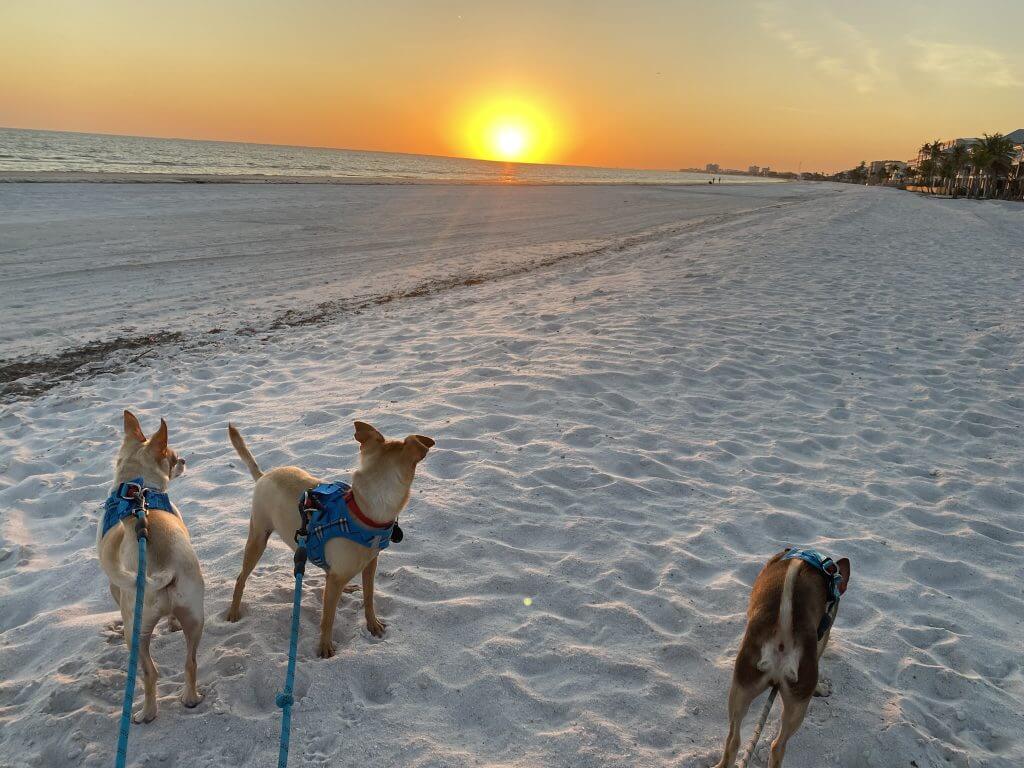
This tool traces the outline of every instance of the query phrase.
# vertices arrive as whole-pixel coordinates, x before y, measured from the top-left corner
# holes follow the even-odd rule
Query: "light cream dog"
[[[158,670],[149,652],[152,634],[159,619],[166,616],[180,624],[186,640],[185,685],[180,698],[185,707],[195,707],[203,699],[197,688],[197,651],[204,627],[204,580],[186,527],[179,514],[155,509],[148,512],[147,579],[141,620],[139,656],[143,674],[145,697],[144,707],[132,717],[136,723],[153,721],[158,711],[156,692]],[[184,462],[168,444],[168,429],[163,419],[158,431],[147,440],[136,417],[126,409],[124,413],[124,438],[115,462],[114,487],[142,476],[145,487],[166,492],[170,480],[184,473]],[[136,595],[135,576],[138,565],[138,544],[135,532],[135,517],[129,517],[114,525],[103,535],[102,516],[97,527],[97,548],[100,564],[110,582],[110,590],[121,611],[125,641],[130,644]]]
[[[241,615],[240,606],[246,581],[262,555],[273,531],[295,551],[294,535],[301,523],[298,502],[303,493],[323,482],[298,467],[280,467],[263,474],[235,426],[229,424],[229,434],[232,444],[256,481],[248,536],[244,551],[242,569],[236,581],[232,601],[226,617],[228,621],[238,621]],[[387,440],[371,425],[357,421],[355,425],[355,439],[360,443],[360,466],[352,475],[351,487],[357,504],[363,514],[379,525],[386,525],[396,520],[408,501],[416,467],[435,443],[430,437],[411,434],[403,440]],[[325,544],[325,558],[328,564],[327,580],[324,591],[318,656],[326,659],[334,655],[332,635],[336,609],[345,586],[356,574],[361,572],[366,628],[375,636],[383,636],[386,625],[377,618],[374,608],[374,580],[379,549],[365,547],[344,538],[332,538]]]

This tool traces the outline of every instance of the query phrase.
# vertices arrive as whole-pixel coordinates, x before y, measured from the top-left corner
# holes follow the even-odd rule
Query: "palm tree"
[[[957,197],[959,175],[967,163],[969,154],[968,149],[966,145],[958,142],[951,147],[947,154],[947,158],[950,181],[950,191],[954,199]]]
[[[944,194],[948,194],[955,175],[952,165],[952,158],[946,153],[938,163],[938,174],[942,183],[941,187]]]
[[[999,178],[1007,176],[1011,170],[1015,154],[1012,141],[998,133],[992,135],[984,134],[971,149],[970,156],[971,162],[975,167],[982,179],[981,195],[987,198],[989,190],[989,181],[997,182]]]
[[[925,157],[918,166],[918,171],[928,188],[929,193],[933,193],[933,182],[936,169],[936,161],[929,157]]]
[[[935,176],[940,175],[942,167],[943,151],[943,142],[939,139],[935,139],[929,146],[929,158],[932,162],[930,171],[931,175],[929,182],[929,187],[934,189],[935,183]]]

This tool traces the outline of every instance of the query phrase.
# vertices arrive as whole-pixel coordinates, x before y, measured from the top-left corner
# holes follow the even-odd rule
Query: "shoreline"
[[[706,182],[683,179],[676,181],[581,181],[541,181],[506,178],[460,180],[398,177],[311,176],[260,174],[123,173],[104,171],[0,171],[0,183],[90,183],[113,184],[286,184],[352,186],[495,186],[499,187],[520,186],[526,187],[545,186],[605,186],[730,186],[788,182],[788,179],[761,179],[750,181],[724,181],[711,185]]]

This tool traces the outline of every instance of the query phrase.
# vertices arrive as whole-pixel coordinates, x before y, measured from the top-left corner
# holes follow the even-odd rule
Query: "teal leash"
[[[145,491],[140,491],[137,501],[139,505],[135,511],[137,519],[135,530],[138,541],[138,568],[136,576],[136,593],[130,650],[125,691],[123,701],[115,766],[119,768],[125,768],[127,760],[127,750],[129,733],[131,722],[131,713],[136,683],[141,625],[146,579],[146,563],[148,532],[146,517]]]
[[[294,556],[295,587],[293,601],[288,663],[284,690],[276,695],[276,705],[282,709],[281,728],[278,768],[287,768],[289,752],[292,707],[294,703],[293,693],[299,630],[302,586],[307,559],[306,543],[308,515],[304,501],[299,506],[301,518],[301,528],[296,532],[295,539],[297,546]]]

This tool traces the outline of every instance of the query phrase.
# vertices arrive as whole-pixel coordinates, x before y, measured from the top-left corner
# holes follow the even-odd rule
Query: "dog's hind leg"
[[[186,642],[185,675],[185,684],[181,696],[182,704],[189,709],[196,706],[202,701],[203,696],[199,692],[197,686],[197,651],[203,630],[204,622],[202,615],[195,616],[189,608],[184,606],[179,606],[174,608],[174,615],[180,623],[183,630]]]
[[[139,644],[139,662],[142,672],[144,687],[144,706],[132,718],[134,723],[149,723],[157,717],[158,708],[156,690],[159,671],[151,656],[150,647],[153,631],[160,617],[159,612],[152,606],[145,606],[141,620]],[[134,616],[130,612],[125,619],[124,628],[126,641],[130,646],[133,629]],[[127,590],[122,590],[122,595],[126,596]],[[134,592],[131,596],[134,602]]]
[[[241,618],[240,607],[241,601],[247,579],[259,561],[266,548],[267,544],[272,533],[272,529],[266,529],[256,525],[255,514],[250,522],[248,537],[245,545],[242,568],[235,584],[231,605],[225,617],[230,622],[236,622]]]
[[[787,743],[789,739],[801,725],[805,716],[809,702],[809,698],[798,698],[789,693],[784,686],[780,691],[783,702],[783,709],[779,734],[772,743],[769,762],[769,768],[781,768]]]
[[[714,768],[732,768],[740,743],[742,722],[753,700],[768,687],[767,679],[750,687],[741,684],[734,679],[730,688],[728,700],[729,729],[724,746],[722,759]]]
[[[123,638],[124,624],[122,611],[122,621],[115,620],[105,625],[105,628],[116,635],[121,635]],[[120,610],[121,607],[121,589],[111,583],[109,586],[111,595]]]

